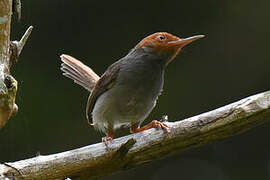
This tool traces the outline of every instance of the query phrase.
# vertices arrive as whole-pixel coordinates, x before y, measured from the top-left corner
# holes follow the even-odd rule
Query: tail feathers
[[[87,90],[92,91],[88,88],[90,88],[89,85],[90,84],[88,84],[82,80],[76,75],[78,74],[73,74],[75,73],[70,71],[64,67],[65,66],[63,63],[63,65],[61,68],[62,71],[64,71],[63,75],[69,78],[74,80],[74,82],[82,86],[83,88],[84,86]]]
[[[85,65],[83,63],[71,56],[63,54],[63,55],[60,56],[62,62],[63,62],[60,69],[63,71],[63,75],[71,79],[76,83],[80,85],[86,89],[91,92],[96,83],[99,79],[99,77],[92,69]]]

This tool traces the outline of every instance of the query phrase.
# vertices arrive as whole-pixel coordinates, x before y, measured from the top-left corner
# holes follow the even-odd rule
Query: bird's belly
[[[123,125],[129,125],[132,123],[140,123],[148,116],[155,105],[156,99],[159,93],[155,93],[150,89],[145,89],[145,87],[136,87],[131,88],[124,85],[118,85],[107,91],[100,96],[97,100],[93,109],[92,115],[93,119],[94,126],[98,129],[104,132],[109,125],[114,129],[115,129]]]

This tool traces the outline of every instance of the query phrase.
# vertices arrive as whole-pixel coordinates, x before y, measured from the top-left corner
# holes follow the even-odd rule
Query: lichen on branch
[[[20,0],[16,0],[13,7],[13,0],[1,0],[0,3],[0,130],[4,126],[10,117],[18,111],[18,107],[15,103],[17,88],[17,82],[15,78],[10,74],[10,67],[15,63],[16,63],[23,47],[29,36],[33,27],[30,26],[20,41],[10,41],[10,34],[12,10],[14,9],[18,14],[18,19],[22,18],[21,17],[21,12],[20,6],[21,8]]]

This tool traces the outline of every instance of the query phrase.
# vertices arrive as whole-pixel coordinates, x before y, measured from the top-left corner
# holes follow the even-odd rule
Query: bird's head
[[[182,39],[169,33],[165,32],[159,32],[148,36],[142,40],[136,45],[135,49],[138,48],[143,48],[146,52],[155,54],[160,55],[167,58],[167,63],[171,62],[174,59],[181,49],[181,48],[194,41],[203,37],[205,36],[203,35],[198,35],[187,38]]]

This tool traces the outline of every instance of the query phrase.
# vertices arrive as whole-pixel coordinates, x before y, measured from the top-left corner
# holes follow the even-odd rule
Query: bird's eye
[[[163,35],[160,35],[156,37],[160,40],[165,40],[167,38]]]

